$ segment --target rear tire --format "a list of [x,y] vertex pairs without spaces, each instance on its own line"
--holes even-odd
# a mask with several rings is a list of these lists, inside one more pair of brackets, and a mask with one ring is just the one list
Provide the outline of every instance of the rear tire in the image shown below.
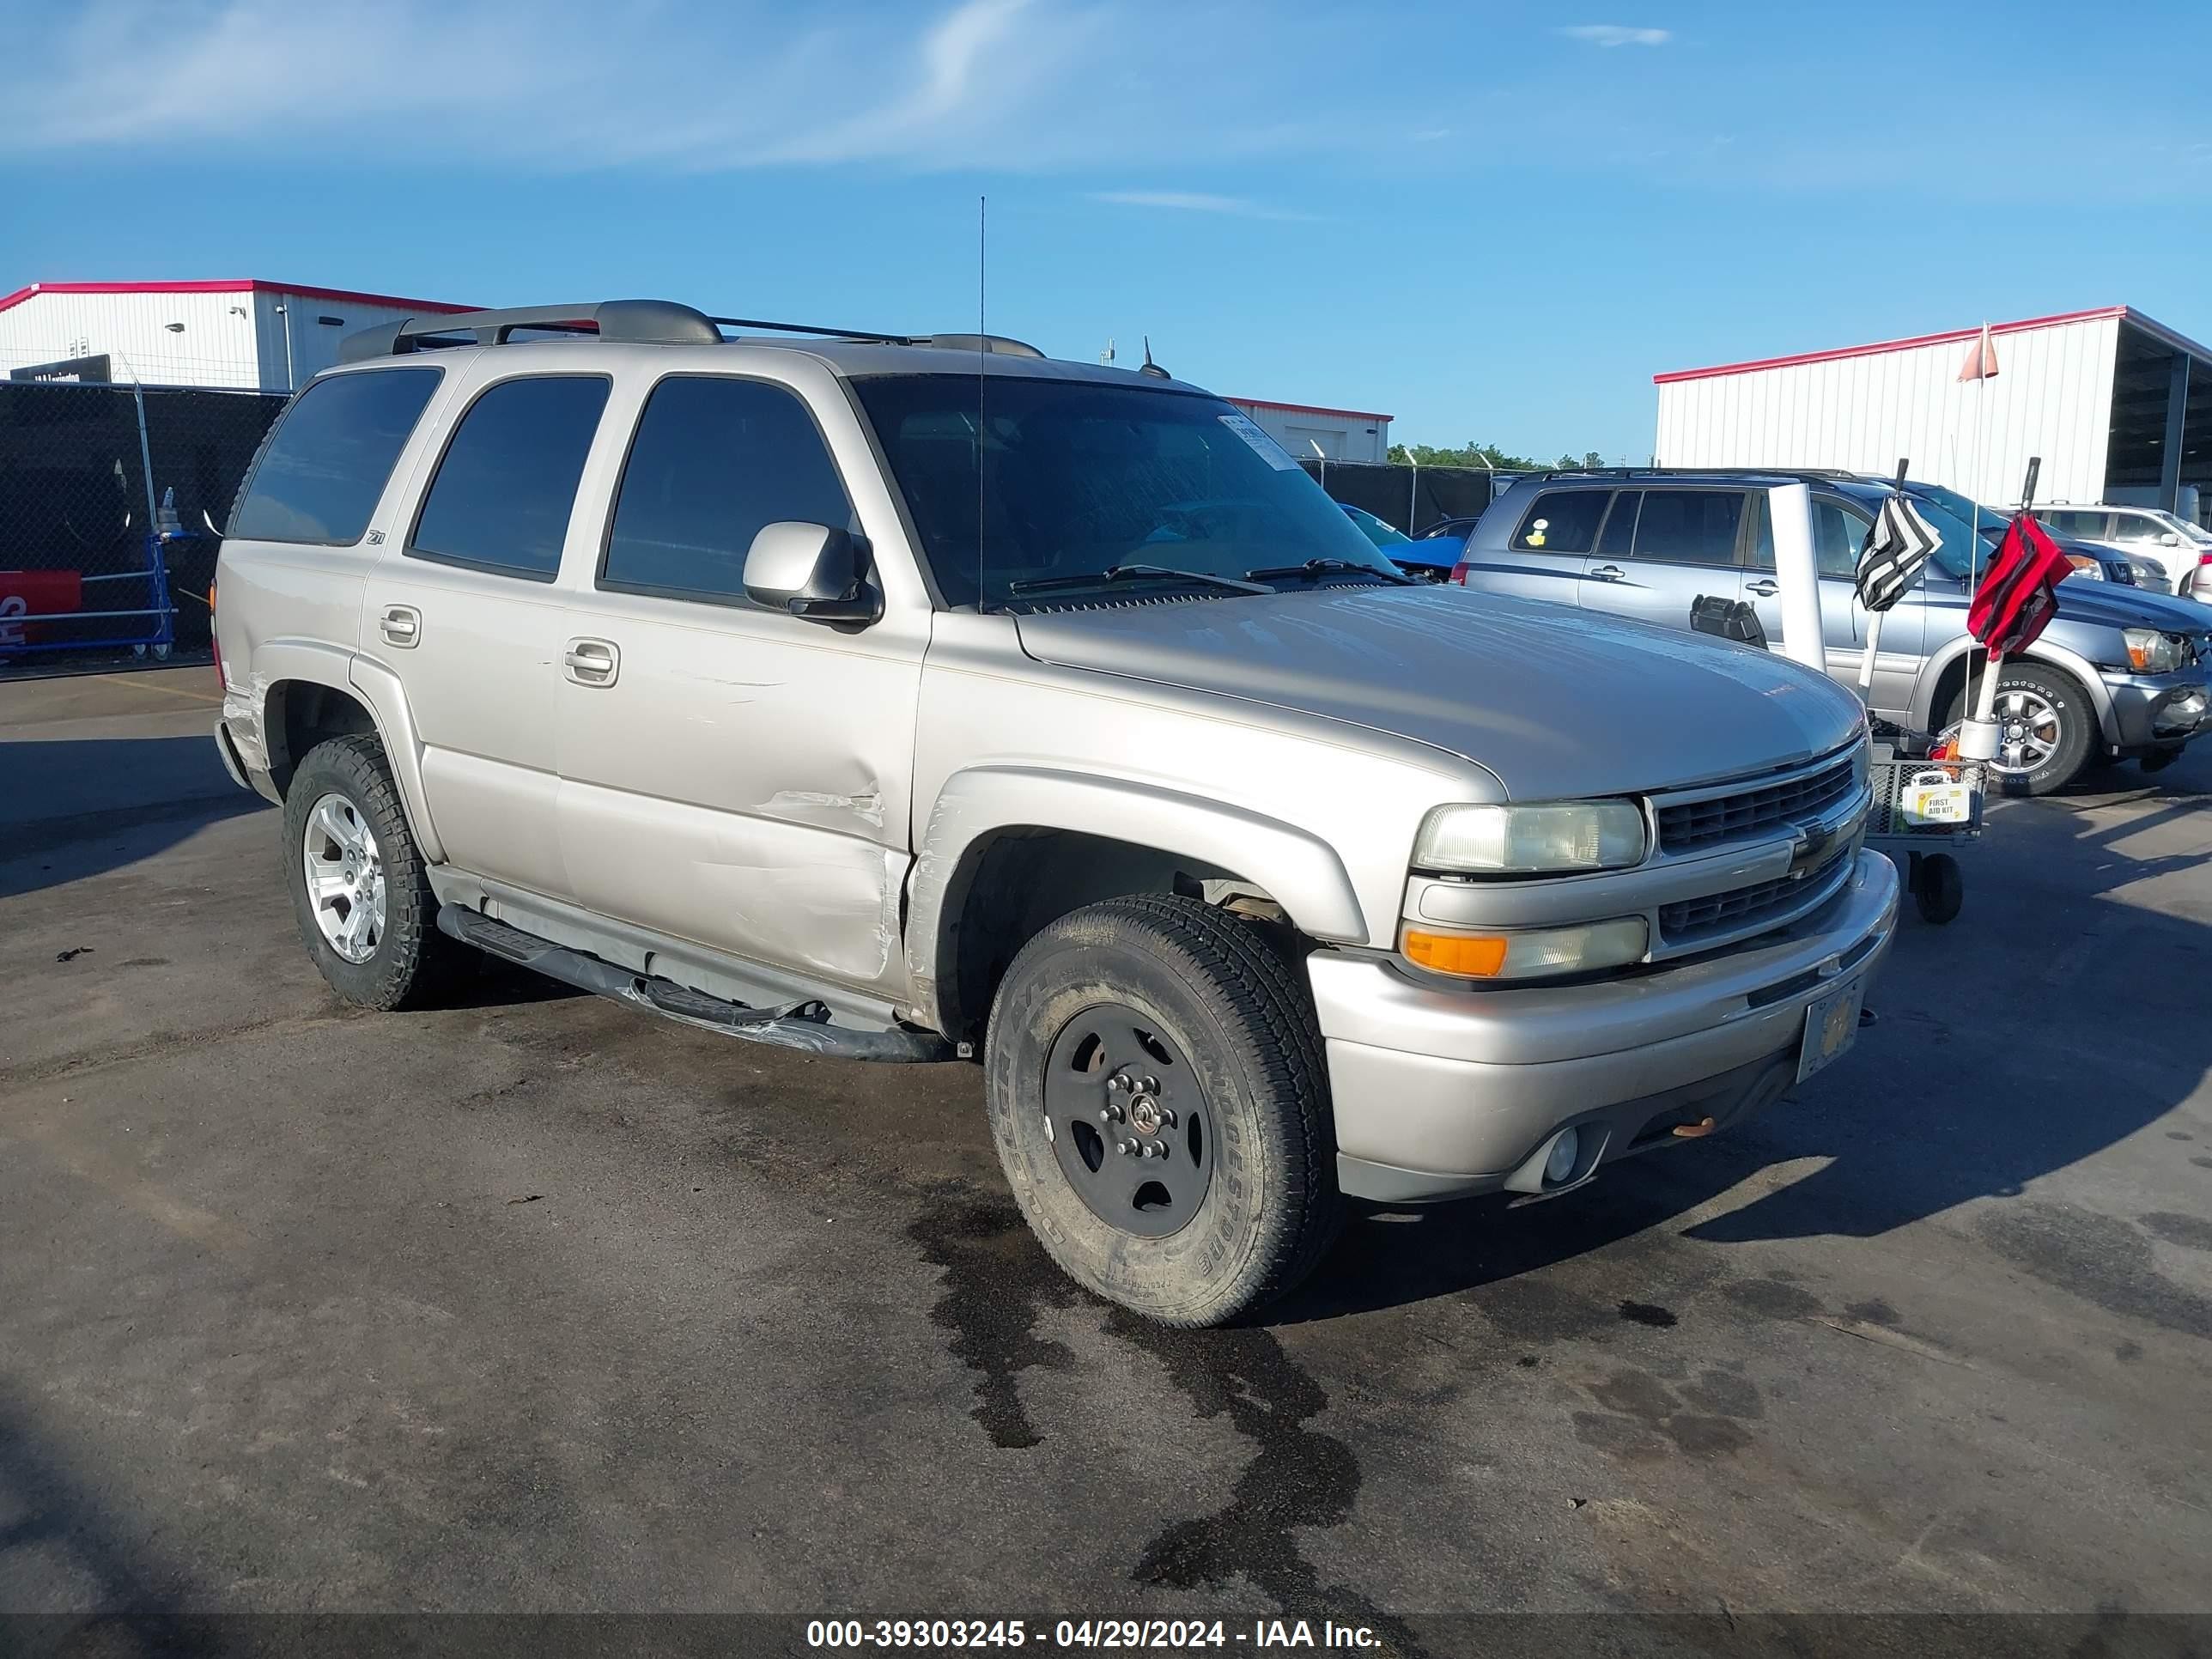
[[987,1093],[994,1139],[1015,1199],[1051,1256],[1071,1278],[1102,1297],[1165,1324],[1194,1328],[1231,1322],[1288,1291],[1308,1274],[1332,1241],[1340,1211],[1325,1062],[1311,1000],[1296,957],[1276,948],[1256,925],[1186,897],[1143,895],[1109,900],[1061,917],[1029,942],[1009,968],[994,1001],[986,1043]]
[[[342,999],[363,1007],[386,1011],[434,1003],[470,963],[473,951],[435,929],[436,900],[428,883],[427,866],[408,823],[380,741],[372,734],[337,738],[314,747],[297,766],[284,799],[283,865],[301,936],[323,976]],[[311,870],[365,872],[372,866],[373,879],[331,896],[310,890]],[[362,905],[366,926],[353,926],[353,904]]]

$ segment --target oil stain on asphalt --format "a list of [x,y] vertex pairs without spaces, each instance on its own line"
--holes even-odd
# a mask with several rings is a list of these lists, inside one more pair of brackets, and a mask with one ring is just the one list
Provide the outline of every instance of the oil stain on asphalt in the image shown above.
[[1273,1332],[1250,1328],[1182,1332],[1158,1326],[1077,1290],[1053,1266],[1011,1202],[941,1188],[908,1231],[945,1278],[932,1321],[951,1334],[952,1352],[977,1376],[973,1418],[1000,1449],[1030,1449],[1043,1440],[1019,1398],[1018,1378],[1029,1370],[1069,1370],[1076,1361],[1066,1346],[1035,1334],[1043,1310],[1090,1303],[1103,1311],[1103,1332],[1155,1358],[1202,1420],[1222,1419],[1255,1449],[1224,1506],[1168,1524],[1146,1545],[1128,1576],[1134,1583],[1186,1590],[1220,1587],[1240,1577],[1275,1601],[1284,1618],[1365,1625],[1382,1639],[1382,1651],[1411,1659],[1426,1653],[1409,1626],[1355,1590],[1324,1584],[1297,1542],[1298,1528],[1340,1527],[1350,1518],[1363,1478],[1356,1455],[1343,1440],[1311,1425],[1329,1402],[1328,1394],[1290,1358]]

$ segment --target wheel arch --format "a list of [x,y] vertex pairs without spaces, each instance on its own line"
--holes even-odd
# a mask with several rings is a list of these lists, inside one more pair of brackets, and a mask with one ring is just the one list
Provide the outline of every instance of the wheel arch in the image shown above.
[[998,977],[1028,937],[1086,902],[1134,891],[1202,890],[1216,899],[1246,900],[1316,939],[1364,944],[1367,927],[1351,880],[1334,850],[1303,830],[1221,803],[1135,781],[1027,767],[985,767],[957,774],[939,793],[918,850],[908,895],[907,955],[920,1019],[957,1039],[979,1027]]
[[[1917,684],[1911,714],[1913,726],[1923,731],[1933,730],[1947,719],[1951,704],[1964,689],[1970,665],[1977,675],[1986,664],[1987,653],[1971,636],[1962,635],[1942,648],[1924,665]],[[2030,646],[2025,660],[2061,671],[2080,684],[2097,717],[2100,746],[2116,742],[2114,712],[2110,693],[2095,665],[2071,649],[2044,638]]]
[[304,755],[320,741],[358,732],[377,736],[397,783],[403,811],[427,860],[441,863],[445,856],[428,812],[422,785],[420,748],[404,688],[391,671],[336,647],[313,641],[265,641],[255,652],[250,688],[227,697],[226,717],[236,732],[241,701],[251,708],[252,730],[262,744],[266,769],[281,799]]

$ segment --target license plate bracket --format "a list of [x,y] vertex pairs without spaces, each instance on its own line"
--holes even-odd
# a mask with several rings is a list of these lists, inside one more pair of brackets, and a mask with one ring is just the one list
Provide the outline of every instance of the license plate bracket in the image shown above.
[[1825,994],[1808,1005],[1802,1042],[1796,1081],[1801,1085],[1846,1053],[1856,1040],[1865,981],[1861,976]]

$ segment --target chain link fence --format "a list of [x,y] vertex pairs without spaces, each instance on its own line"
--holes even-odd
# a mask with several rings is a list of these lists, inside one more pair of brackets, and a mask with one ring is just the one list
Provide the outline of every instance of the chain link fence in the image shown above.
[[1403,532],[1417,538],[1442,520],[1478,517],[1516,474],[1496,475],[1484,469],[1436,466],[1416,467],[1408,464],[1346,462],[1307,458],[1298,463],[1336,501],[1366,511]]
[[199,654],[210,648],[207,597],[222,524],[263,437],[286,401],[283,395],[208,389],[55,383],[0,383],[0,669],[84,656]]

